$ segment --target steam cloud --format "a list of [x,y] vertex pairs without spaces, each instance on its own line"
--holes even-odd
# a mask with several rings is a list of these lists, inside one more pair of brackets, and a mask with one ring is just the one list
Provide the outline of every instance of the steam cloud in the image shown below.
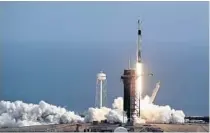
[[11,101],[1,101],[0,104],[0,127],[17,127],[35,125],[50,124],[69,123],[83,122],[84,120],[83,118],[78,115],[77,116],[74,112],[68,111],[64,108],[59,107],[52,105],[49,104],[43,101],[40,101],[39,104],[28,104],[24,103],[21,101],[9,102]]
[[88,112],[85,118],[85,122],[90,122],[97,121],[106,120],[111,123],[116,122],[123,122],[123,119],[126,121],[127,121],[127,118],[125,117],[123,118],[123,101],[122,97],[119,97],[115,99],[113,104],[112,105],[112,109],[104,107],[100,108],[89,108]]
[[[123,116],[123,101],[122,97],[117,97],[119,98],[115,99],[112,105],[112,109],[104,107],[100,108],[89,108],[86,116],[83,118],[71,111],[68,111],[64,108],[52,105],[49,104],[43,101],[40,101],[39,104],[28,104],[21,101],[10,102],[8,101],[0,101],[0,127],[17,127],[35,125],[49,124],[70,123],[77,123],[97,121],[106,120],[109,122],[122,122],[126,122],[127,118]],[[184,118],[185,116],[183,112],[184,111],[171,109],[168,105],[164,106],[160,106],[149,103],[149,97],[147,96],[141,100],[141,118],[136,117],[135,121],[138,123],[152,122],[153,123],[184,123]]]

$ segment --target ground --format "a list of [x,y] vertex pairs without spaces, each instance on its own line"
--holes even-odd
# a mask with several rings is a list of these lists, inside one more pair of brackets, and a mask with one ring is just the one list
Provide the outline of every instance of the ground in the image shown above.
[[[95,124],[90,123],[86,123],[84,124],[61,124],[47,125],[31,126],[15,128],[0,128],[0,132],[5,132],[9,131],[14,132],[26,132],[24,131],[31,132],[35,132],[33,131],[40,132],[73,132],[77,131],[84,132],[84,131],[89,132],[94,131],[96,132],[101,131],[101,132],[105,131],[109,132],[113,131],[118,127],[123,125],[117,124],[107,124],[109,123],[99,124],[95,123]],[[141,125],[143,124],[138,124],[134,126],[124,126],[126,127],[128,131],[141,132],[186,132],[209,132],[209,124],[191,124],[188,123],[184,124],[147,124]]]

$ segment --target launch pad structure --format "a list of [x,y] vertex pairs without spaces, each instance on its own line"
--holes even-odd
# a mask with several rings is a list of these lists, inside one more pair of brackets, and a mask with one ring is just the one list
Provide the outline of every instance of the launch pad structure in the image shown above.
[[121,77],[122,81],[123,79],[124,89],[124,97],[123,101],[124,101],[123,105],[123,109],[126,114],[128,119],[128,123],[133,124],[134,120],[134,116],[137,110],[136,107],[136,70],[132,69],[125,69],[123,75]]
[[[123,79],[124,89],[124,102],[123,109],[126,114],[128,119],[128,123],[134,124],[134,117],[135,115],[140,116],[140,98],[138,97],[137,99],[137,93],[139,93],[140,92],[136,92],[136,80],[138,75],[137,74],[136,69],[134,69],[128,68],[130,69],[125,69],[123,75],[121,77],[122,81]],[[138,63],[142,63],[141,50],[142,36],[141,27],[141,23],[139,19],[138,22],[138,38],[137,42],[136,61]],[[136,105],[137,102],[139,105]],[[138,109],[136,108],[139,107]],[[141,74],[140,76],[142,76]]]

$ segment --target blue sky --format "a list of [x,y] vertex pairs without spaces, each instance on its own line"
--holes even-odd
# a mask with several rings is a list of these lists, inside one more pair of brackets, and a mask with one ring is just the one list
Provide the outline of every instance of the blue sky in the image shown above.
[[22,100],[26,102],[38,103],[41,99],[50,103],[63,106],[67,106],[70,110],[82,111],[94,105],[96,77],[96,73],[102,70],[107,73],[108,83],[108,103],[109,107],[116,96],[122,96],[122,83],[120,80],[120,76],[128,65],[128,58],[131,57],[134,61],[137,36],[137,19],[140,18],[143,22],[143,59],[145,63],[145,71],[151,71],[156,75],[152,78],[145,77],[145,84],[144,93],[151,95],[152,90],[156,81],[161,79],[161,87],[155,102],[160,105],[164,105],[168,104],[175,108],[184,110],[186,114],[193,115],[208,115],[208,36],[208,2],[0,2],[0,9],[1,67],[1,89],[0,98],[3,100]]

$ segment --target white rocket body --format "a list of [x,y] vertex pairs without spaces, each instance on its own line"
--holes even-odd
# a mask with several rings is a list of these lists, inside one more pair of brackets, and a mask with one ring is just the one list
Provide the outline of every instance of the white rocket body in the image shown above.
[[138,21],[138,36],[137,49],[137,62],[141,63],[142,62],[141,55],[141,45],[142,41],[141,30],[141,24],[140,26],[141,23],[139,19]]

